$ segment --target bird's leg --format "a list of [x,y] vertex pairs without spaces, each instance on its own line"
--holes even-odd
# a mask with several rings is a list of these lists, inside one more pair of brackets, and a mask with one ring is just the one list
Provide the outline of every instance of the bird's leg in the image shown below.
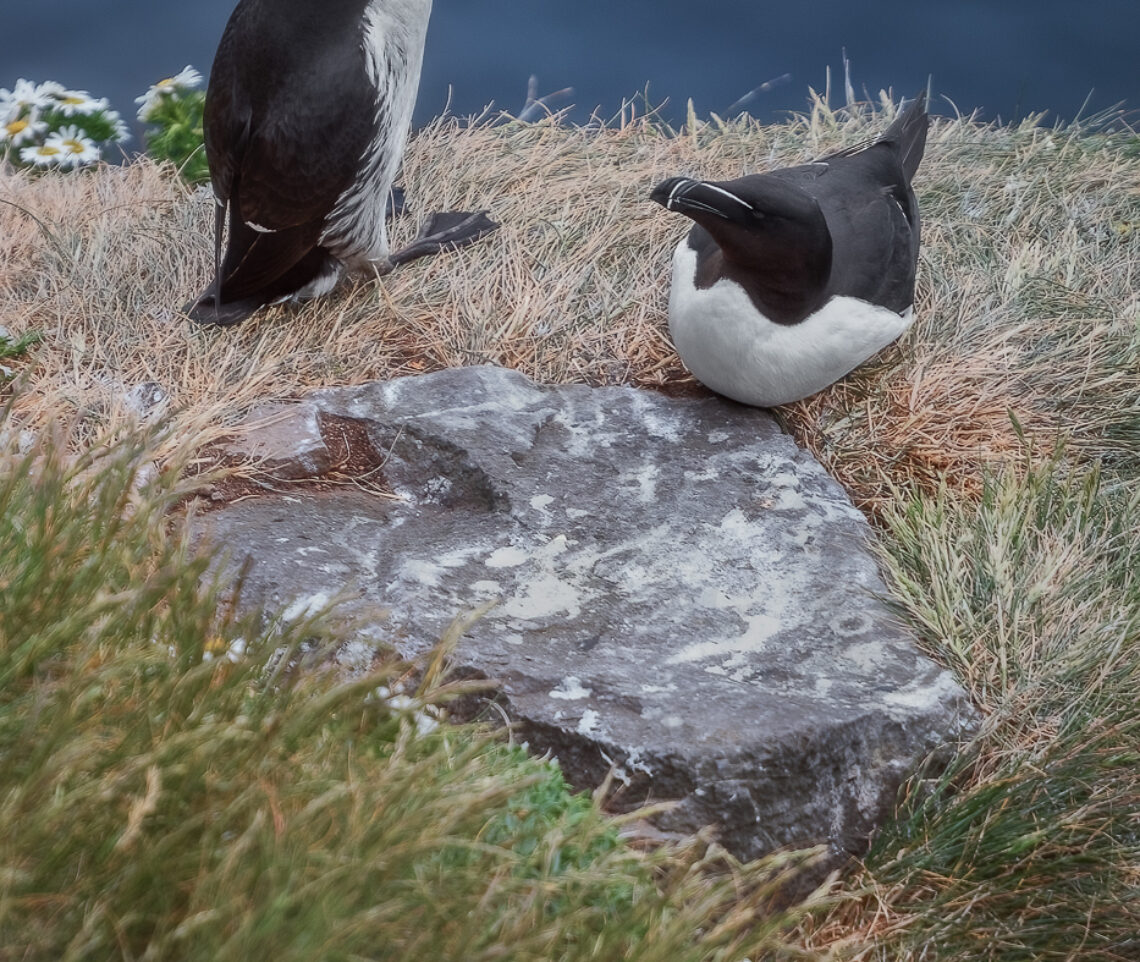
[[226,209],[225,205],[220,203],[215,200],[214,254],[214,277],[213,294],[215,311],[221,303],[222,274],[221,269],[221,257]]
[[486,211],[473,212],[441,212],[433,214],[410,245],[389,255],[389,259],[393,267],[402,265],[421,257],[436,254],[446,250],[453,250],[469,245],[497,229],[499,225],[488,217]]
[[405,214],[407,211],[406,196],[404,188],[398,185],[393,185],[389,191],[385,207],[385,217],[392,218]]

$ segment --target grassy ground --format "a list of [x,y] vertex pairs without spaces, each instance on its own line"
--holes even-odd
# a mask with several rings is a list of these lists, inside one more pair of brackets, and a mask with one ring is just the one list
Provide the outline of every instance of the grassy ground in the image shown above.
[[[1140,734],[1136,707],[1140,668],[1140,142],[1131,135],[976,125],[964,119],[936,121],[916,186],[926,221],[915,326],[899,343],[835,387],[778,412],[877,522],[894,602],[930,652],[954,670],[986,714],[984,729],[947,774],[918,780],[859,871],[786,937],[802,950],[851,959],[1132,959],[1140,957]],[[507,363],[541,380],[688,387],[664,330],[668,254],[686,226],[646,200],[656,180],[678,172],[724,176],[806,159],[872,136],[889,118],[817,106],[810,116],[777,127],[693,122],[679,136],[642,122],[599,132],[540,124],[463,129],[443,120],[412,141],[404,178],[416,210],[487,206],[504,227],[483,244],[298,309],[274,309],[230,333],[193,330],[176,312],[209,273],[209,200],[188,195],[166,171],[144,162],[79,177],[0,177],[0,320],[15,338],[37,331],[43,340],[2,361],[16,372],[11,422],[42,436],[53,424],[74,453],[129,426],[156,384],[174,430],[156,444],[157,460],[191,459],[260,400],[298,395],[317,387],[481,362]],[[145,800],[145,770],[130,790]],[[690,931],[720,931],[685,918]]]

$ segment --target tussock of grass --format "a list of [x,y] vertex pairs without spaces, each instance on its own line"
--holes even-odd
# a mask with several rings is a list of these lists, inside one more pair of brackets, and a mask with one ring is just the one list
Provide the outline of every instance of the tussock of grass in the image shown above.
[[916,782],[895,823],[886,828],[867,859],[867,869],[850,887],[851,898],[812,941],[846,944],[854,959],[1117,960],[1140,956],[1140,720],[1136,697],[1140,682],[1140,495],[1136,487],[1104,480],[1096,470],[1072,474],[1050,460],[986,481],[976,505],[949,491],[888,508],[883,552],[897,606],[933,653],[955,668],[988,714],[983,732],[946,773],[933,783]]
[[1140,492],[1131,484],[1102,481],[1099,471],[1070,473],[1056,460],[1028,467],[1023,477],[1010,474],[986,482],[979,503],[963,511],[948,492],[905,508],[892,507],[888,520],[893,537],[885,547],[895,601],[937,655],[951,662],[986,710],[998,711],[1004,699],[1033,699],[1039,706],[1060,714],[1089,711],[1088,699],[1071,700],[1075,684],[1090,684],[1101,692],[1125,691],[1140,683],[1140,665],[1130,661],[1128,645],[1140,639]]
[[[49,448],[9,464],[0,479],[0,844],[0,959],[338,959],[699,960],[778,951],[782,920],[767,909],[784,870],[779,861],[742,867],[700,844],[643,854],[629,849],[588,797],[571,797],[558,772],[469,728],[441,728],[424,733],[376,691],[394,683],[396,664],[348,681],[331,668],[327,617],[289,623],[229,615],[232,590],[208,581],[206,560],[192,557],[166,519],[175,492],[164,479],[141,480],[153,454],[133,442],[69,463]],[[427,704],[446,700],[447,686],[423,694]]]

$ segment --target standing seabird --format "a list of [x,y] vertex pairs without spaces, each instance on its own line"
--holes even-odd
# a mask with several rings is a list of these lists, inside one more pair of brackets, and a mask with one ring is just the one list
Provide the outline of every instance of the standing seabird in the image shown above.
[[[215,56],[205,101],[204,136],[216,206],[214,282],[184,309],[195,322],[233,326],[267,303],[321,296],[332,289],[344,271],[383,273],[414,258],[471,242],[497,226],[482,213],[451,212],[434,215],[412,246],[390,254],[385,211],[407,140],[418,86],[432,0],[240,0],[228,21]],[[228,213],[229,227],[224,259],[221,255],[223,225]]]
[[678,353],[697,379],[718,393],[743,403],[768,407],[804,398],[836,381],[902,334],[911,324],[920,233],[919,207],[911,185],[925,148],[928,120],[923,93],[878,138],[807,164],[721,182],[703,182],[676,176],[654,188],[650,199],[696,222],[674,253],[668,325]]

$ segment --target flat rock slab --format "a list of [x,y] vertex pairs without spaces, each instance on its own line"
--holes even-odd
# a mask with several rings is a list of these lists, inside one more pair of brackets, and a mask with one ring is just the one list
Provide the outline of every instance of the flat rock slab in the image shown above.
[[318,450],[338,425],[370,445],[394,499],[347,487],[243,500],[196,522],[238,562],[251,559],[247,598],[297,612],[351,590],[367,623],[362,641],[394,643],[407,656],[431,649],[454,619],[492,600],[495,604],[465,635],[455,656],[460,669],[499,681],[502,703],[532,748],[554,752],[572,782],[590,788],[615,769],[619,804],[635,807],[655,799],[680,801],[656,822],[664,830],[692,831],[714,823],[725,846],[744,859],[784,846],[830,841],[836,852],[858,852],[892,805],[901,781],[916,763],[970,726],[973,712],[951,676],[920,653],[878,600],[886,590],[868,548],[870,528],[839,486],[766,413],[713,398],[680,400],[629,388],[541,387],[509,369],[478,367],[319,393],[273,418],[274,432],[250,431],[245,448],[292,479],[336,459]]

